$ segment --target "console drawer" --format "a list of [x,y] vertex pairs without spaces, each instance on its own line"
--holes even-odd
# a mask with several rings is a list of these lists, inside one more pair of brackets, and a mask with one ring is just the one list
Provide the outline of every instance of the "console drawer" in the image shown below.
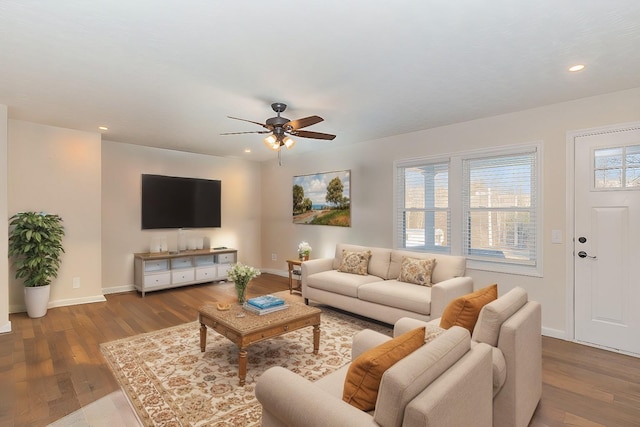
[[223,253],[225,254],[221,254],[217,255],[217,262],[221,264],[234,263],[235,259],[235,257],[233,253]]
[[150,288],[158,286],[163,286],[171,284],[171,276],[169,272],[164,273],[152,274],[148,274],[144,275],[144,284],[145,288]]
[[177,284],[182,283],[193,282],[195,279],[195,274],[194,269],[184,269],[182,270],[173,270],[171,273],[171,280],[172,284]]
[[199,281],[210,280],[212,281],[216,279],[216,268],[217,267],[214,266],[210,267],[200,268],[196,269],[196,280]]

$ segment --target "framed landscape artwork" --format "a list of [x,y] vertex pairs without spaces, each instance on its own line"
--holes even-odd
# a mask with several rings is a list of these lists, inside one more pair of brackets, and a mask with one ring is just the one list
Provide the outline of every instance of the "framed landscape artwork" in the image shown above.
[[297,176],[293,177],[292,203],[293,222],[297,224],[325,225],[347,227],[351,227],[350,204],[350,170],[328,172]]

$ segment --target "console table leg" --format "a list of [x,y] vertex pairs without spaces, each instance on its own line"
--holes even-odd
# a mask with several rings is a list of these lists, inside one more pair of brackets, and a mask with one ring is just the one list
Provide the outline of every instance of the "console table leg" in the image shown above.
[[206,344],[207,329],[205,324],[201,322],[200,329],[200,346],[201,352],[205,352]]
[[245,385],[246,376],[247,368],[247,351],[244,349],[240,349],[238,356],[238,367],[239,385],[241,386]]
[[319,350],[320,334],[320,326],[318,325],[314,325],[313,328],[313,333],[314,349],[313,353],[317,355]]

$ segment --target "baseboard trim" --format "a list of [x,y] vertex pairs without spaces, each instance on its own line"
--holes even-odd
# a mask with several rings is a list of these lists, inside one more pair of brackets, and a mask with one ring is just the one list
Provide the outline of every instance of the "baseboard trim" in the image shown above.
[[288,277],[288,271],[284,270],[266,269],[261,269],[262,272],[276,275],[289,278]]
[[107,301],[106,300],[103,295],[97,295],[93,296],[85,297],[78,298],[49,301],[48,308],[53,308],[67,306],[77,305],[89,303],[103,302]]
[[553,338],[561,339],[566,341],[567,339],[565,331],[551,328],[542,327],[541,330],[542,335],[545,336]]
[[105,288],[102,289],[103,295],[113,294],[118,293],[122,293],[126,292],[135,291],[136,289],[134,285],[124,285],[122,286],[117,286],[113,287]]
[[[55,308],[60,307],[77,305],[91,303],[101,302],[105,302],[106,300],[103,295],[96,295],[94,296],[84,297],[78,298],[49,301],[47,308]],[[26,305],[22,304],[20,305],[14,305],[9,307],[9,313],[16,313],[27,312]]]
[[11,321],[8,321],[6,324],[1,327],[0,328],[0,334],[4,333],[8,333],[12,331],[11,326]]

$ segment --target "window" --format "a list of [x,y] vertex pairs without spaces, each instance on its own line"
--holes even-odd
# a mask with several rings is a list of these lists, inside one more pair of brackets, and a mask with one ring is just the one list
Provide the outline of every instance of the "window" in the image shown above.
[[402,247],[405,248],[431,252],[435,251],[449,253],[450,219],[450,212],[448,204],[448,162],[423,163],[415,166],[409,165],[397,167],[398,180],[402,187],[399,192],[398,226],[396,230],[402,242]]
[[539,162],[541,143],[504,149],[477,151],[452,155],[445,158],[434,158],[412,159],[396,163],[395,233],[396,239],[395,246],[418,251],[446,253],[465,256],[469,261],[468,268],[541,276],[541,248],[539,211],[540,167]]
[[640,187],[640,145],[600,149],[594,150],[594,188],[600,190],[629,188]]

